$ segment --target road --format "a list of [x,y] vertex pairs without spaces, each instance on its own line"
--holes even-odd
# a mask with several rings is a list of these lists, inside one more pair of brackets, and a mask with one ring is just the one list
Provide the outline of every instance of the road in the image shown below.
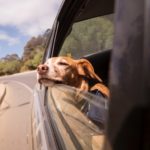
[[36,74],[33,70],[32,72],[28,72],[9,76],[5,76],[0,78],[0,83],[4,84],[6,88],[6,92],[5,95],[0,104],[0,150],[30,150],[32,149],[31,134],[31,110],[33,98],[33,89],[36,82]]
[[19,81],[18,82],[26,84],[28,86],[33,89],[34,86],[36,82],[36,72],[34,71],[30,71],[32,72],[27,72],[15,74],[13,75],[0,77],[0,83],[4,82],[5,81],[13,81],[11,80],[15,81]]

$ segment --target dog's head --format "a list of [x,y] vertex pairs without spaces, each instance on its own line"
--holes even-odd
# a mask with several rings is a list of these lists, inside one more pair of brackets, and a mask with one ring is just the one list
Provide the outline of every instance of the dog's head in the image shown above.
[[45,62],[45,63],[38,66],[37,69],[37,75],[38,81],[40,84],[44,84],[45,86],[49,86],[53,83],[61,83],[73,86],[81,89],[82,90],[88,90],[89,86],[88,88],[87,80],[96,80],[101,82],[102,80],[96,75],[92,66],[90,62],[85,59],[83,59],[75,60],[69,57],[53,57],[49,59]]

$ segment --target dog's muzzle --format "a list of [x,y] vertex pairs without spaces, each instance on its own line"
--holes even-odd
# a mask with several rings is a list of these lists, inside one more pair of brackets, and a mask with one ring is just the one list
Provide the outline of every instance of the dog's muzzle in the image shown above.
[[37,68],[37,71],[39,74],[40,75],[46,74],[48,72],[49,68],[48,66],[44,64],[40,64]]

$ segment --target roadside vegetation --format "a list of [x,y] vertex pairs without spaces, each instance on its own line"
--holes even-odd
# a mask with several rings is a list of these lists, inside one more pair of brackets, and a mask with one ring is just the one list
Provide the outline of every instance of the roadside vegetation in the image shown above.
[[24,47],[23,54],[21,58],[19,58],[17,54],[13,54],[5,56],[5,57],[0,59],[0,76],[5,75],[13,74],[15,73],[27,71],[31,70],[35,70],[37,66],[41,62],[44,51],[45,50],[46,42],[51,31],[49,28],[43,35],[39,35],[38,37],[33,37],[28,41]]
[[[113,32],[114,32],[112,19],[113,20],[112,16],[108,17],[105,17],[97,18],[79,23],[75,24],[72,31],[68,37],[68,38],[62,47],[61,54],[59,55],[62,55],[73,56],[77,58],[80,56],[94,52],[101,51],[105,49],[108,49],[112,47]],[[39,37],[33,37],[28,41],[24,47],[23,54],[21,58],[18,57],[17,54],[12,54],[0,59],[0,76],[5,75],[31,70],[35,70],[38,64],[40,64],[46,46],[46,42],[51,32],[50,28],[42,35],[37,36]]]

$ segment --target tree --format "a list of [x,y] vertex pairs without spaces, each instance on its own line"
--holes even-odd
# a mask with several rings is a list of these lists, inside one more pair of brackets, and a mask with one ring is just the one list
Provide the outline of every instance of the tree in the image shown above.
[[113,34],[114,29],[113,28],[113,24],[111,20],[106,17],[96,17],[98,18],[91,19],[84,21],[76,23],[73,26],[72,31],[65,41],[64,45],[62,47],[60,55],[64,55],[71,54],[73,57],[78,58],[84,55],[100,51],[103,51],[101,50],[112,48]]
[[11,61],[0,61],[0,75],[7,75],[19,72],[21,67],[21,65],[22,65],[20,60],[13,60]]
[[24,62],[23,66],[22,66],[20,71],[22,72],[28,70],[33,70],[37,68],[37,67],[41,62],[43,54],[43,51],[38,51],[40,52],[36,53],[32,59],[28,59],[28,60]]

